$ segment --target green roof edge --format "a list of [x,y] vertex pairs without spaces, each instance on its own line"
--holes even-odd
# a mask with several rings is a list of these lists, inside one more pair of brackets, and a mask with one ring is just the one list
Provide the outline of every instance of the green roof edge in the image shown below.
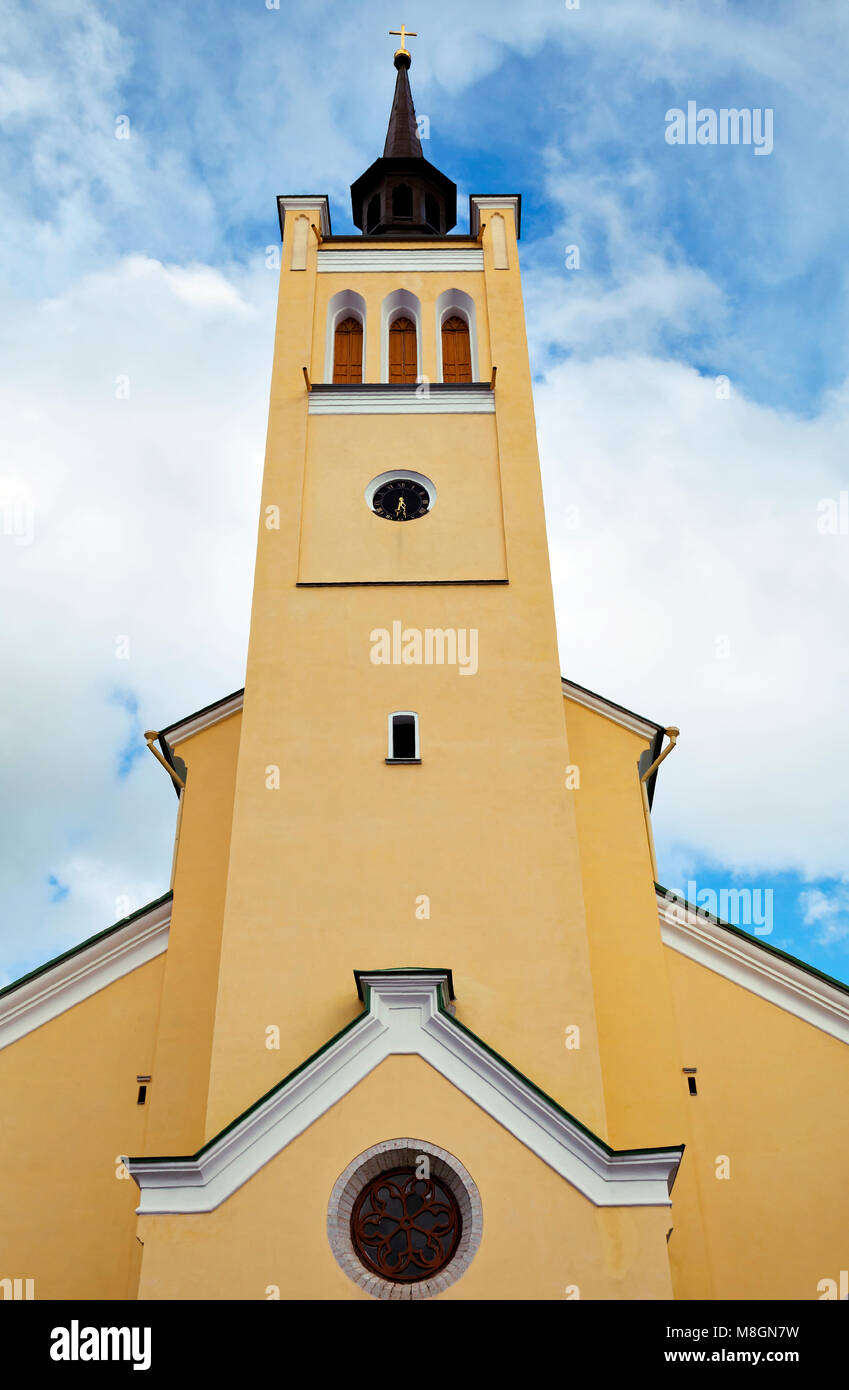
[[849,994],[849,984],[835,978],[808,963],[748,932],[715,916],[696,904],[692,903],[675,890],[669,889],[655,881],[655,889],[671,900],[670,895],[674,895],[674,899],[693,911],[696,915],[706,919],[725,930],[757,946],[764,951],[792,964],[844,993]]
[[[364,1010],[360,1015],[342,1028],[317,1050],[237,1116],[193,1154],[185,1155],[129,1156],[128,1163],[153,1163],[194,1162],[276,1093],[281,1091],[296,1077],[346,1034],[361,1026],[370,1013],[370,986],[366,983],[364,987]],[[438,1008],[449,1024],[470,1038],[561,1115],[580,1130],[609,1156],[627,1156],[678,1151],[683,1154],[685,1147],[684,1143],[649,1147],[614,1149],[521,1072],[471,1030],[451,1015],[437,996]],[[406,970],[397,967],[383,970],[354,970],[359,991],[362,975],[433,974],[451,974],[446,969],[419,967]]]
[[169,889],[166,893],[112,925],[59,955],[0,989],[0,998],[45,973],[52,968],[100,941],[162,904],[173,897],[173,891]]

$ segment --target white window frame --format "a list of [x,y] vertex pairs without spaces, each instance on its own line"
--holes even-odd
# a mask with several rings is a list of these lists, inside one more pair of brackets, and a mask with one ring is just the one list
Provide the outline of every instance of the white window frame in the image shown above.
[[414,733],[414,759],[420,762],[420,738],[419,717],[417,712],[408,710],[395,710],[388,715],[388,738],[387,761],[395,763],[412,761],[408,759],[400,759],[394,756],[394,719],[399,716],[411,717],[413,721]]

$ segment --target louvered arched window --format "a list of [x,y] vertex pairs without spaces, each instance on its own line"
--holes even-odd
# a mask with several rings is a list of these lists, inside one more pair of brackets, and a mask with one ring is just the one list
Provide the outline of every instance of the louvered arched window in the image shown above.
[[413,321],[405,317],[398,317],[389,327],[389,371],[388,378],[390,383],[415,383],[417,379],[417,348],[416,327]]
[[362,383],[363,328],[358,319],[350,316],[336,326],[334,338],[334,355],[333,382],[340,384]]
[[442,357],[444,382],[472,382],[472,372],[470,338],[469,327],[466,320],[457,315],[444,320],[442,327]]

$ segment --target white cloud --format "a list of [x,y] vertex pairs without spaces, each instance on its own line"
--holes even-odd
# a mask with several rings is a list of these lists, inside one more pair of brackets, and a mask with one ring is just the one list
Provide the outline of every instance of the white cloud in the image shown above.
[[817,944],[827,946],[839,941],[849,938],[849,884],[842,884],[829,894],[818,889],[806,890],[800,894],[800,904],[803,909],[805,925],[817,928],[815,939]]
[[[715,381],[680,363],[639,356],[565,363],[550,370],[536,397],[563,670],[570,677],[683,733],[660,775],[655,817],[659,843],[690,846],[736,870],[796,868],[806,876],[839,875],[846,862],[845,771],[849,747],[844,698],[849,679],[846,614],[849,609],[849,536],[819,533],[817,503],[849,487],[845,456],[847,396],[836,393],[810,421],[748,402],[737,390],[729,400],[717,399]],[[576,508],[580,525],[568,530],[569,508]]]
[[[119,757],[135,727],[160,727],[240,685],[243,678],[277,279],[270,271],[167,266],[136,256],[86,277],[37,307],[7,301],[3,320],[17,352],[6,361],[0,402],[3,472],[25,490],[32,538],[8,525],[0,536],[0,566],[7,679],[0,694],[14,828],[2,860],[3,956],[17,970],[93,933],[167,889],[176,800],[167,777],[147,753],[119,780]],[[140,705],[135,720],[115,697],[115,691],[131,691]],[[71,890],[63,900],[50,903],[50,874]],[[129,399],[116,395],[116,380],[128,378]],[[129,639],[129,659],[119,658],[124,636]]]

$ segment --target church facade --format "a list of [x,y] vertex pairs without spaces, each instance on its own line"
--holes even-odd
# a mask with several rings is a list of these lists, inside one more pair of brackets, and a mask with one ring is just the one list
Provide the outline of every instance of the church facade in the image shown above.
[[676,733],[560,676],[519,266],[520,197],[471,196],[469,234],[456,234],[456,186],[421,153],[403,36],[385,151],[351,188],[356,235],[332,235],[328,200],[319,194],[278,198],[283,247],[246,687],[148,737],[179,794],[172,886],[160,899],[0,992],[0,1080],[7,1119],[1,1137],[0,1279],[30,1281],[37,1299],[800,1299],[837,1296],[847,1248],[849,989],[658,887],[649,806]]

